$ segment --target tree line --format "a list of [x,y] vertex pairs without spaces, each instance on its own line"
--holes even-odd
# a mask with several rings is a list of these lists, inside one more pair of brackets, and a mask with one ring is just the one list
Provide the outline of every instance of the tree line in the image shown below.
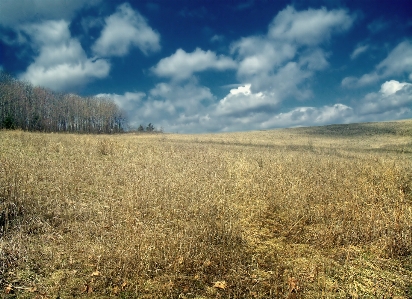
[[138,130],[133,130],[134,132],[143,133],[143,132],[150,133],[163,133],[163,129],[161,126],[159,129],[155,127],[154,126],[152,123],[150,123],[146,126],[145,126],[141,124],[139,126],[137,129]]
[[35,87],[29,83],[18,80],[1,70],[0,75],[0,129],[20,129],[30,131],[59,132],[96,133],[116,133],[125,131],[126,119],[120,108],[111,99],[92,97],[83,97],[73,94],[67,94],[55,92],[43,87]]

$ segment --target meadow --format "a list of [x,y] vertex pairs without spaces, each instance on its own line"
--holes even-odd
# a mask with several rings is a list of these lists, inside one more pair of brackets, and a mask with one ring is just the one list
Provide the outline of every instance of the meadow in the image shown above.
[[404,121],[232,133],[190,135],[176,134],[143,134],[87,135],[0,131],[0,298],[305,298],[412,298],[412,119]]

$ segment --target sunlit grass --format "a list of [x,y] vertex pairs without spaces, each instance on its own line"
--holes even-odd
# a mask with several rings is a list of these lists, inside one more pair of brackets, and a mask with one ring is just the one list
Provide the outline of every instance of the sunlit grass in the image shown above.
[[220,134],[188,135],[165,134],[159,135],[118,135],[112,136],[27,133],[19,131],[0,131],[0,281],[3,297],[37,298],[105,298],[109,297],[136,298],[391,298],[410,298],[412,290],[412,120],[402,122]]

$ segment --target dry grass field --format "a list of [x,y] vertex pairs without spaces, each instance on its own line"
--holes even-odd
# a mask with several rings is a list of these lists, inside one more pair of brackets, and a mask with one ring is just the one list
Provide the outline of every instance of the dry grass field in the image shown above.
[[412,298],[412,120],[386,123],[343,125],[238,133],[193,135],[161,134],[85,135],[30,133],[19,131],[0,131],[0,298],[303,298]]

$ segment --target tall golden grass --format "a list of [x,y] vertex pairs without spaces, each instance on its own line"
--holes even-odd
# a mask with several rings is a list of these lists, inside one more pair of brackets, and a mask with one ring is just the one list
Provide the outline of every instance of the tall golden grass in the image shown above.
[[110,136],[30,133],[19,131],[0,131],[0,276],[1,296],[5,298],[346,298],[412,298],[412,120],[399,122],[291,129],[257,132],[193,135],[137,135],[131,134]]

